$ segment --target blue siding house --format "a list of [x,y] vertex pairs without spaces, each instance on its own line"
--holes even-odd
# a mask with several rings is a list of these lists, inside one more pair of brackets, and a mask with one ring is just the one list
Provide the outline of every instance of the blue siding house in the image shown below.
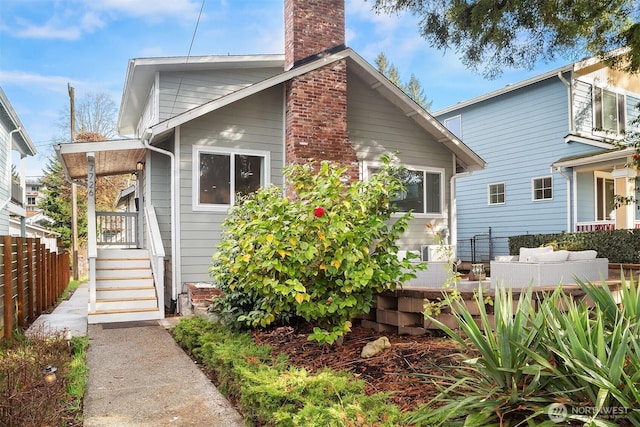
[[640,101],[640,78],[613,70],[597,60],[584,60],[435,112],[434,116],[487,162],[487,168],[456,179],[457,209],[457,252],[460,259],[472,261],[488,261],[491,257],[508,254],[508,237],[512,235],[637,228],[640,223],[640,216],[634,204],[614,209],[614,195],[635,197],[635,169],[626,166],[634,152],[633,148],[621,148],[617,142],[624,143],[624,135],[638,130],[632,122],[638,115],[636,106]]

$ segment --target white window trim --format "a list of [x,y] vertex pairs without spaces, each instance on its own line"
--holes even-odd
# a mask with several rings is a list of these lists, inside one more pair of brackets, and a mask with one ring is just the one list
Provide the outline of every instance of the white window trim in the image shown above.
[[[440,174],[440,204],[441,212],[437,213],[422,213],[412,212],[413,218],[444,218],[446,213],[445,204],[445,169],[441,168],[421,166],[402,164],[402,166],[409,170],[419,171],[429,173],[436,173]],[[369,168],[380,168],[383,164],[382,162],[372,161],[364,161],[364,171],[363,175],[365,180],[369,178]],[[426,199],[426,190],[423,194],[423,206],[427,206]],[[406,212],[399,212],[392,215],[393,217],[402,215]]]
[[[554,182],[553,177],[552,175],[549,175],[545,176],[535,177],[531,179],[531,200],[534,202],[539,202],[552,201],[554,198]],[[550,177],[551,181],[551,194],[552,194],[551,198],[546,198],[536,199],[535,196],[535,181],[545,179]]]
[[[626,109],[627,95],[624,91],[621,91],[616,88],[607,87],[593,83],[591,92],[592,110],[593,135],[604,138],[607,138],[613,140],[619,140],[624,139],[626,133],[618,131],[619,132],[614,133],[604,130],[595,130],[596,120],[596,90],[607,91],[616,94],[616,109],[619,105],[617,96],[624,96],[624,101],[625,109],[623,112],[623,123],[626,131],[629,126],[627,122],[627,113]],[[616,116],[616,121],[618,120]]]
[[[489,206],[493,206],[502,205],[506,204],[506,186],[505,182],[494,182],[496,183],[491,183],[487,185],[487,203]],[[502,185],[503,187],[503,197],[504,201],[502,202],[491,203],[491,186]]]
[[199,197],[200,191],[199,160],[200,154],[218,154],[231,156],[232,166],[234,159],[234,155],[243,155],[260,156],[264,158],[264,166],[262,188],[270,185],[271,170],[270,163],[270,151],[240,149],[219,147],[192,145],[192,211],[203,211],[226,212],[229,208],[235,204],[235,193],[232,191],[230,195],[230,204],[203,204],[199,202]]
[[447,122],[457,119],[459,120],[460,126],[460,135],[454,135],[460,139],[462,139],[463,135],[463,127],[461,114],[460,114],[453,116],[449,117],[443,121],[444,126],[453,134],[453,130],[452,132],[447,125]]

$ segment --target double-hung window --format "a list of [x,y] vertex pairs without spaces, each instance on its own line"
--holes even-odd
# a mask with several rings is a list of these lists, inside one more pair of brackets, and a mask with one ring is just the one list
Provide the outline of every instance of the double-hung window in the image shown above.
[[[444,181],[444,170],[437,168],[426,168],[410,167],[408,166],[401,169],[397,172],[397,176],[403,183],[406,190],[391,197],[391,201],[395,204],[399,212],[406,212],[411,211],[415,214],[432,215],[440,215],[443,213]],[[367,166],[367,176],[370,176],[380,170],[375,166]]]
[[533,201],[549,200],[553,199],[553,191],[552,187],[553,185],[552,176],[547,176],[549,177],[536,178],[532,180]]
[[488,204],[491,205],[505,204],[505,183],[495,183],[493,184],[489,184],[488,189]]
[[604,132],[608,134],[619,135],[625,132],[625,95],[595,86],[594,89],[594,122],[596,131]]
[[268,152],[206,147],[194,147],[193,154],[193,210],[225,210],[236,202],[237,198],[255,191],[269,183],[269,166],[270,160]]

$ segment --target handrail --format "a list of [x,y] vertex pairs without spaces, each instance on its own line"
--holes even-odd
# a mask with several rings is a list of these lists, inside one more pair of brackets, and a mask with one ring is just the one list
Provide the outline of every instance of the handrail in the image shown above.
[[97,245],[124,246],[129,246],[138,247],[137,237],[138,219],[138,212],[96,212]]
[[160,308],[164,307],[164,264],[165,252],[154,206],[144,206],[144,215],[146,226],[148,245],[150,253],[152,271],[158,302]]

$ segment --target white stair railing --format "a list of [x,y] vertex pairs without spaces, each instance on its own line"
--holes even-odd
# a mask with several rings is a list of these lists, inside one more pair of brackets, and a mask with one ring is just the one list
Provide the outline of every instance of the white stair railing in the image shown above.
[[147,235],[148,246],[150,255],[152,271],[154,278],[154,284],[158,301],[158,306],[162,311],[164,308],[164,263],[165,253],[154,206],[145,206],[144,211]]

